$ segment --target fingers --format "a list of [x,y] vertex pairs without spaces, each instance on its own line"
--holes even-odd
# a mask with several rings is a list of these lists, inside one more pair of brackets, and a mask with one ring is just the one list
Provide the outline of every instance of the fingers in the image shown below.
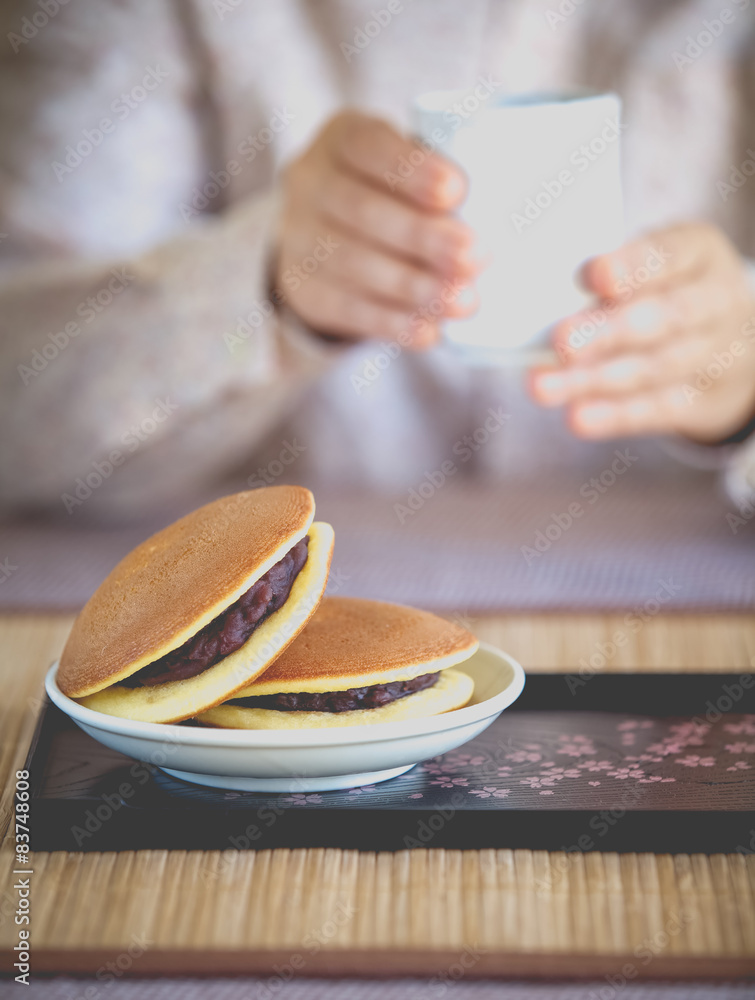
[[[678,434],[700,442],[718,442],[742,426],[742,414],[752,413],[753,399],[752,385],[741,380],[733,387],[717,385],[709,391],[694,393],[682,386],[669,386],[619,399],[594,399],[571,406],[567,411],[567,422],[574,434],[581,438],[596,439],[657,434]],[[734,407],[720,405],[724,396],[728,404],[735,403]]]
[[322,277],[303,284],[297,293],[297,311],[311,328],[327,333],[362,339],[369,338],[385,341],[396,341],[411,349],[423,349],[437,342],[439,335],[437,324],[416,313],[370,299],[359,291]]
[[476,306],[476,295],[469,286],[480,269],[471,252],[474,235],[467,225],[449,215],[465,195],[465,178],[453,164],[399,135],[389,124],[348,111],[329,122],[309,148],[286,168],[283,176],[286,193],[277,261],[277,275],[297,274],[297,262],[307,258],[319,234],[332,233],[337,249],[322,261],[316,273],[287,292],[289,305],[313,329],[338,336],[394,340],[411,349],[436,342],[440,318],[467,316]]
[[669,433],[683,426],[684,420],[689,404],[680,388],[672,387],[653,390],[618,400],[604,399],[594,399],[572,406],[567,412],[567,422],[574,433],[579,437],[593,439],[650,434]]
[[[743,415],[751,413],[755,396],[755,354],[740,342],[738,348],[716,345],[708,335],[672,343],[654,355],[627,356],[613,361],[603,370],[581,372],[582,379],[564,394],[567,423],[576,435],[585,438],[606,438],[631,434],[679,433],[701,441],[717,441],[742,424]],[[563,373],[543,373],[546,378]]]
[[661,385],[688,380],[693,377],[696,367],[711,361],[711,335],[699,334],[673,340],[656,351],[627,353],[590,366],[538,371],[532,374],[532,393],[541,405],[552,407],[591,397],[618,397],[653,389]]
[[553,330],[553,343],[562,362],[562,368],[534,371],[529,378],[532,396],[544,406],[566,406],[566,420],[575,434],[588,439],[642,434],[681,433],[699,440],[718,440],[752,408],[754,358],[737,337],[751,302],[740,257],[725,236],[711,226],[694,224],[673,227],[588,262],[582,275],[585,286],[601,297],[598,304],[558,323]]
[[431,307],[437,316],[468,316],[474,307],[476,297],[472,294],[462,295],[465,291],[471,292],[467,283],[445,280],[436,272],[419,267],[410,261],[391,254],[347,234],[336,231],[335,236],[339,244],[338,251],[328,260],[328,275],[334,279],[341,279],[354,288],[378,300],[384,300],[387,304],[408,310]]
[[366,179],[378,189],[394,193],[432,211],[451,211],[465,199],[467,188],[466,178],[459,168],[444,158],[419,146],[416,142],[402,136],[386,122],[354,113],[345,113],[336,119],[332,127],[332,146],[334,159],[344,168]]
[[691,276],[700,271],[718,255],[724,251],[725,241],[715,227],[696,223],[671,227],[630,242],[617,251],[591,259],[583,267],[580,276],[586,289],[603,298],[612,299],[624,296],[636,286],[642,287],[645,293],[665,286],[685,276]]
[[326,219],[359,237],[382,248],[431,268],[446,276],[474,273],[475,263],[471,255],[472,231],[458,220],[446,216],[434,217],[394,197],[375,190],[346,174],[335,172],[327,176],[317,195],[317,207]]
[[567,365],[587,365],[620,352],[653,349],[685,332],[713,327],[730,309],[730,297],[724,282],[715,277],[701,282],[680,285],[665,292],[641,298],[618,307],[607,304],[579,313],[560,322],[554,327],[552,338],[557,353]]

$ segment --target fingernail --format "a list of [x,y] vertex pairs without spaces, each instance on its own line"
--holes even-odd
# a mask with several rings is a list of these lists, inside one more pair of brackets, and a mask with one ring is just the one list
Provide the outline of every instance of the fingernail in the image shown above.
[[457,243],[447,247],[445,257],[445,271],[451,276],[462,281],[466,276],[475,275],[478,271],[477,262],[468,246]]
[[411,346],[419,350],[430,346],[435,342],[437,334],[436,329],[425,321],[421,321],[421,323],[411,331]]
[[596,372],[598,382],[605,382],[620,383],[639,376],[645,373],[647,369],[647,364],[643,358],[627,357],[620,357],[599,367]]
[[627,276],[628,271],[623,261],[620,257],[611,258],[609,265],[612,276],[616,282]]
[[554,372],[548,372],[548,373],[537,376],[535,382],[536,391],[547,403],[556,404],[562,402],[565,397],[567,384],[565,377],[562,373]]
[[579,268],[574,276],[574,282],[582,291],[587,292],[591,291],[587,278],[588,271],[592,259],[587,259]]
[[445,203],[455,203],[461,198],[465,190],[465,183],[462,177],[454,171],[448,173],[440,188],[442,198]]
[[543,377],[546,383],[554,394],[565,395],[572,392],[581,392],[588,388],[592,378],[591,370],[579,368],[570,368],[562,371],[549,373]]
[[576,416],[578,423],[583,427],[589,430],[598,430],[609,424],[613,415],[614,409],[610,404],[601,403],[599,404],[588,404],[578,409]]
[[456,305],[463,308],[472,306],[477,300],[477,294],[475,288],[469,284],[461,290],[454,300]]
[[661,311],[656,303],[648,302],[638,303],[627,310],[626,317],[627,326],[634,331],[641,333],[649,333],[655,330],[659,324],[661,319]]

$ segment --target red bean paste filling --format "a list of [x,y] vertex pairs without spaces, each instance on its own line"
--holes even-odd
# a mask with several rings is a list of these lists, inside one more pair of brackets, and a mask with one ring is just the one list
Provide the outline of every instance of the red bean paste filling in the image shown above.
[[302,692],[256,696],[234,699],[226,704],[249,708],[262,708],[283,711],[312,711],[338,713],[348,711],[381,707],[406,696],[433,686],[439,678],[439,672],[426,674],[407,680],[335,692],[318,693]]
[[309,536],[306,536],[233,604],[181,646],[138,671],[120,683],[131,688],[155,685],[171,681],[184,680],[198,675],[241,647],[266,618],[281,607],[287,599],[297,576],[307,561]]

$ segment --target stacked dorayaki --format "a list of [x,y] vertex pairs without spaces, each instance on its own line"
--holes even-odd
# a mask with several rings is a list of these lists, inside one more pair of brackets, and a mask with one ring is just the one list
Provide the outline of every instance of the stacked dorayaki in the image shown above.
[[169,723],[195,718],[202,725],[236,729],[292,729],[357,725],[425,717],[461,708],[472,697],[473,680],[456,666],[473,655],[479,643],[469,631],[430,613],[395,604],[344,597],[324,597],[335,536],[331,525],[314,521],[315,501],[309,490],[295,486],[278,486],[223,497],[185,516],[143,542],[117,565],[78,615],[62,655],[56,681],[63,693],[95,711],[138,721]]

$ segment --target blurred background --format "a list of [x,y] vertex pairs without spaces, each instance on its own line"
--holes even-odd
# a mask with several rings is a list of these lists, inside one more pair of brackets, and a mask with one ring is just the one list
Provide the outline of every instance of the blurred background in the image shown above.
[[[1,597],[7,605],[77,606],[130,545],[179,514],[228,491],[294,481],[315,489],[319,515],[333,522],[338,540],[331,587],[466,614],[499,608],[746,608],[755,600],[753,565],[755,362],[755,10],[749,0],[613,0],[569,2],[502,0],[325,0],[66,1],[7,0],[0,15],[0,281],[3,550],[8,555]],[[485,256],[457,215],[467,193],[465,177],[435,151],[411,142],[413,102],[426,91],[457,88],[489,94],[491,100],[580,89],[617,92],[623,104],[622,155],[627,244],[585,270],[589,309],[553,327],[556,348],[589,323],[589,354],[558,351],[553,370],[465,366],[442,342],[442,328],[476,308],[474,285]]]

